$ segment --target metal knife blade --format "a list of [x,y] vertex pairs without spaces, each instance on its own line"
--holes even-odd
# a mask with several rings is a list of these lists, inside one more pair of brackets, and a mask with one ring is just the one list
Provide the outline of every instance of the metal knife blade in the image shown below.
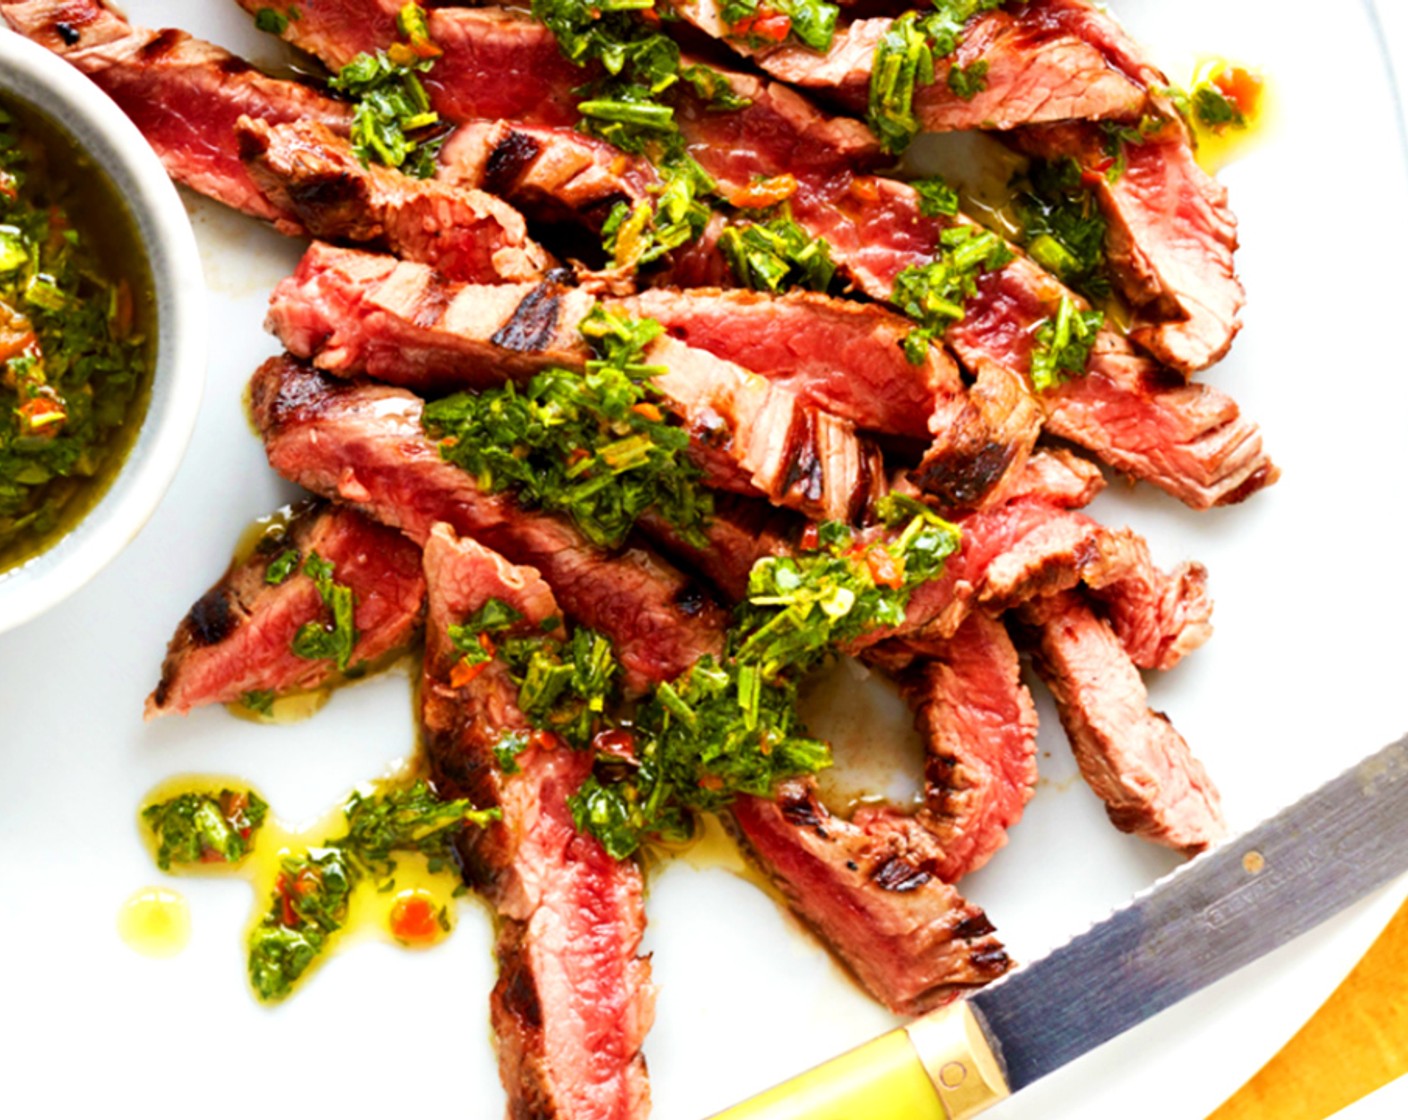
[[1406,735],[1261,824],[1176,870],[1084,933],[958,1004],[939,1010],[721,1114],[715,1120],[964,1120],[1188,996],[1294,939],[1408,869],[1408,739]]

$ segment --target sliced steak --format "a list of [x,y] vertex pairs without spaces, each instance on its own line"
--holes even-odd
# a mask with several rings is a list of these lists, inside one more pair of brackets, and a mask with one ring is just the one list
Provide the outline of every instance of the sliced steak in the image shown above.
[[834,949],[872,995],[897,1013],[916,1014],[947,1002],[968,989],[981,986],[1006,972],[1012,963],[983,911],[962,899],[938,874],[945,855],[934,837],[912,818],[888,808],[864,807],[849,822],[832,816],[818,798],[813,781],[795,780],[779,785],[776,801],[743,796],[731,810],[735,832],[797,913]]
[[302,84],[266,77],[229,52],[176,30],[153,31],[131,27],[115,12],[97,0],[3,0],[0,15],[15,30],[59,54],[98,84],[136,124],[173,178],[203,194],[256,217],[272,221],[290,221],[291,217],[265,198],[240,161],[234,125],[245,116],[270,122],[317,121],[336,131],[347,131],[351,108]]
[[1184,562],[1168,574],[1153,565],[1146,541],[1131,533],[1123,535],[1114,547],[1124,554],[1111,560],[1111,569],[1119,574],[1113,581],[1089,587],[1090,597],[1102,608],[1104,615],[1135,665],[1144,669],[1169,669],[1211,637],[1212,602],[1207,591],[1207,570],[1197,562]]
[[525,381],[549,365],[580,367],[590,354],[576,327],[595,301],[587,291],[566,285],[567,273],[555,272],[536,284],[454,284],[426,266],[383,255],[336,248],[316,241],[304,256],[296,272],[273,289],[266,325],[291,352],[338,376],[364,374],[422,392],[500,386],[508,379]]
[[1110,818],[1117,828],[1189,854],[1204,850],[1226,833],[1218,795],[1202,765],[1191,754],[1182,737],[1163,714],[1149,709],[1147,691],[1134,665],[1110,627],[1077,594],[1067,593],[1037,600],[1020,609],[1019,618],[1030,629],[1036,669],[1050,689],[1085,780],[1104,801]]
[[632,688],[652,680],[674,678],[705,653],[720,654],[724,614],[703,589],[648,550],[634,545],[614,554],[590,545],[567,520],[545,512],[520,509],[509,495],[484,493],[467,473],[441,459],[419,424],[423,402],[409,392],[381,385],[340,382],[286,356],[272,359],[257,371],[251,383],[251,409],[273,468],[286,478],[314,492],[346,501],[424,544],[434,523],[441,520],[519,563],[538,567],[568,614],[587,626],[611,633]]
[[[314,580],[303,572],[302,564],[313,552],[334,566],[333,580],[350,588],[355,596],[354,619],[358,635],[349,663],[354,668],[409,648],[420,631],[425,589],[418,547],[400,533],[377,523],[353,510],[318,501],[299,511],[288,523],[283,536],[266,536],[247,559],[232,564],[223,577],[194,604],[170,641],[159,684],[146,702],[146,718],[185,713],[204,704],[239,702],[250,693],[282,694],[314,690],[341,677],[333,660],[306,660],[293,653],[293,640],[304,624],[326,620],[328,612]],[[275,585],[266,577],[275,560],[292,566],[287,577]],[[292,550],[296,564],[286,556]]]
[[[1137,143],[1124,143],[1125,171],[1112,181],[1106,174],[1086,175],[1109,225],[1105,255],[1122,293],[1136,310],[1130,329],[1131,340],[1168,366],[1185,373],[1203,369],[1225,355],[1240,327],[1245,294],[1235,272],[1234,255],[1238,245],[1236,220],[1229,208],[1227,189],[1198,166],[1187,128],[1172,114],[1160,130]],[[1076,124],[1024,129],[1014,137],[1020,149],[1049,160],[1069,156],[1088,169],[1108,163],[1105,134],[1095,126]]]
[[716,495],[714,514],[705,530],[707,547],[699,547],[685,540],[667,523],[649,514],[642,520],[641,526],[646,535],[668,554],[707,578],[728,602],[739,602],[747,596],[750,572],[758,561],[768,557],[790,555],[795,551],[797,539],[805,522],[795,514],[760,500],[731,494]]
[[426,543],[424,561],[430,602],[421,707],[423,733],[436,791],[446,798],[469,797],[477,807],[499,807],[502,819],[465,836],[461,844],[467,876],[489,899],[500,918],[496,952],[501,973],[490,1001],[502,1081],[509,1098],[508,1115],[576,1120],[644,1120],[649,1110],[649,1088],[641,1046],[652,1021],[654,996],[649,961],[638,952],[645,925],[642,876],[635,862],[613,860],[597,840],[576,831],[568,801],[591,770],[592,754],[538,739],[516,758],[517,772],[506,775],[495,760],[494,747],[502,733],[532,731],[517,706],[517,691],[503,662],[495,661],[469,683],[456,688],[452,674],[460,656],[446,632],[495,598],[521,613],[523,627],[537,633],[541,624],[560,616],[551,591],[534,569],[517,567],[472,541],[457,539],[446,524],[435,525]]
[[549,254],[529,238],[523,217],[501,200],[476,189],[417,179],[378,164],[363,165],[353,152],[350,142],[313,120],[273,125],[266,121],[243,118],[236,125],[240,156],[257,186],[280,213],[296,217],[278,223],[285,232],[321,238],[375,243],[400,257],[429,264],[448,277],[462,282],[495,283],[537,280],[553,265]]
[[[293,353],[342,376],[367,373],[410,388],[480,387],[551,366],[580,368],[590,355],[575,327],[594,301],[584,290],[563,288],[555,277],[536,287],[510,286],[503,291],[454,284],[427,267],[354,251],[314,245],[294,277],[275,290],[268,324]],[[645,360],[666,367],[652,383],[695,438],[692,446],[711,486],[762,495],[818,518],[858,520],[882,491],[884,478],[879,450],[856,435],[853,424],[808,405],[786,386],[756,377],[735,364],[662,337],[651,345]]]
[[915,711],[917,727],[925,746],[925,803],[918,818],[934,834],[944,854],[936,874],[950,884],[982,866],[1004,843],[1034,792],[1037,775],[1036,747],[1037,717],[1031,695],[1023,682],[1017,653],[1002,622],[980,612],[971,614],[950,640],[926,645],[923,659],[901,678],[904,694]]
[[[933,82],[916,84],[912,110],[923,130],[1008,129],[1024,124],[1070,120],[1093,120],[1138,116],[1147,96],[1142,86],[1112,66],[1101,51],[1067,27],[1057,6],[1034,1],[1009,11],[1001,9],[983,13],[968,22],[961,45],[951,57],[935,62]],[[824,96],[851,113],[866,114],[875,50],[892,25],[890,18],[858,19],[837,32],[830,50],[822,56],[801,45],[788,44],[759,53],[758,64],[773,77]],[[985,86],[967,99],[954,92],[947,79],[954,66],[968,68],[981,63],[986,65]]]
[[618,203],[634,204],[649,197],[649,189],[660,184],[654,166],[642,157],[626,155],[613,146],[571,129],[528,126],[508,121],[467,123],[455,131],[440,151],[438,177],[447,182],[472,186],[503,198],[538,221],[573,221],[597,232]]
[[[584,82],[583,72],[563,57],[551,32],[525,15],[490,7],[476,9],[443,7],[426,12],[431,41],[443,52],[431,70],[420,76],[434,110],[451,122],[507,120],[549,126],[574,125],[578,117],[573,89]],[[403,6],[402,0],[318,0],[299,7],[300,19],[289,19],[281,34],[286,41],[314,55],[335,72],[359,54],[387,48],[399,38],[395,17]],[[265,0],[237,0],[251,15],[268,6]]]

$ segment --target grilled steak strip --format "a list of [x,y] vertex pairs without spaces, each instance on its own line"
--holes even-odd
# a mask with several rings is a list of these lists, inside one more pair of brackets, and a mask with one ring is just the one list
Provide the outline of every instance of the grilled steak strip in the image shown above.
[[231,207],[268,221],[288,221],[292,218],[266,199],[239,159],[234,125],[243,115],[275,123],[313,120],[343,132],[350,125],[350,108],[301,84],[267,77],[229,52],[175,30],[154,31],[132,27],[99,0],[2,0],[0,14],[13,29],[65,58],[102,88],[134,122],[161,159],[172,178]]
[[[288,523],[282,540],[267,536],[247,559],[236,563],[192,607],[170,640],[159,683],[146,702],[146,718],[186,713],[198,705],[239,702],[247,693],[268,692],[279,694],[313,690],[339,677],[333,660],[307,660],[292,653],[292,642],[303,624],[324,620],[328,613],[314,580],[302,572],[302,562],[314,552],[334,566],[334,581],[352,588],[356,603],[354,616],[358,634],[350,665],[372,662],[410,647],[420,630],[425,590],[418,549],[410,540],[353,510],[318,502],[301,509]],[[275,586],[266,578],[270,566],[290,549],[298,554],[298,568]]]
[[[915,85],[913,111],[923,130],[1008,129],[1025,124],[1055,121],[1137,117],[1147,97],[1143,86],[1113,66],[1097,46],[1081,38],[1079,24],[1059,5],[1035,0],[1010,11],[1000,9],[979,14],[968,22],[960,46],[951,57],[935,61],[933,82]],[[858,115],[866,114],[875,51],[894,21],[887,18],[858,19],[837,30],[830,49],[822,55],[796,42],[756,50],[729,35],[717,0],[674,0],[670,7],[690,23],[751,58],[772,77],[813,92]],[[986,64],[985,85],[967,100],[953,91],[947,80],[953,66],[967,68],[979,63]]]
[[439,155],[437,177],[446,182],[473,186],[503,198],[535,219],[546,222],[567,221],[580,223],[597,233],[619,201],[632,205],[649,197],[649,188],[659,185],[659,177],[649,160],[623,153],[613,146],[569,128],[532,126],[509,121],[465,123],[449,137]]
[[937,874],[945,855],[934,837],[916,820],[889,808],[862,807],[849,822],[832,816],[819,799],[812,781],[795,779],[778,786],[776,801],[742,796],[731,810],[733,829],[798,914],[835,950],[869,992],[896,1013],[916,1014],[947,1002],[967,988],[980,987],[1006,972],[1012,963],[983,911],[965,900]]
[[508,1115],[573,1120],[644,1120],[649,1110],[649,1087],[641,1047],[652,1020],[654,996],[648,959],[638,954],[645,923],[642,876],[635,862],[613,860],[596,839],[577,833],[568,801],[592,768],[592,754],[548,742],[535,742],[516,758],[517,773],[504,774],[493,751],[502,733],[533,731],[517,707],[517,691],[503,663],[496,660],[469,684],[455,688],[451,674],[460,657],[446,631],[495,598],[521,613],[525,630],[560,616],[551,592],[534,569],[510,566],[503,558],[437,524],[425,545],[425,574],[429,589],[427,645],[421,700],[422,727],[436,791],[445,798],[467,797],[480,807],[498,806],[503,818],[461,840],[466,877],[489,899],[500,919],[496,950],[500,972],[490,1001],[502,1081],[509,1098]]
[[[1236,220],[1228,206],[1228,190],[1198,166],[1188,131],[1172,108],[1165,106],[1167,118],[1162,128],[1139,143],[1124,144],[1125,171],[1114,180],[1099,174],[1087,176],[1109,225],[1105,251],[1113,278],[1136,311],[1130,330],[1131,340],[1168,366],[1185,373],[1203,369],[1225,356],[1240,326],[1245,292],[1235,272],[1234,254],[1238,244]],[[1011,139],[1024,152],[1050,160],[1069,156],[1088,169],[1105,162],[1105,135],[1098,127],[1073,123],[1020,130]]]
[[1225,832],[1218,795],[1205,771],[1164,714],[1150,710],[1145,686],[1116,635],[1076,593],[1066,593],[1033,601],[1019,610],[1020,621],[1029,628],[1036,669],[1051,691],[1083,776],[1106,804],[1108,815],[1117,828],[1187,853],[1197,853],[1218,840]]
[[678,675],[705,653],[720,654],[724,614],[701,588],[648,550],[633,545],[616,554],[591,546],[563,517],[519,508],[508,494],[485,494],[468,474],[443,460],[420,426],[422,400],[405,391],[375,384],[338,382],[286,356],[269,360],[256,372],[251,384],[251,407],[272,467],[287,479],[325,496],[340,498],[424,544],[434,523],[441,520],[519,563],[538,567],[568,614],[583,624],[612,634],[630,686]]
[[[525,16],[496,8],[440,8],[426,12],[430,39],[443,52],[421,80],[435,110],[451,122],[510,120],[552,126],[572,126],[578,119],[573,89],[584,83],[583,72],[563,57],[551,33]],[[395,18],[403,4],[400,0],[317,0],[299,8],[301,19],[290,19],[280,35],[288,42],[312,54],[335,72],[359,54],[386,48],[399,38]],[[264,0],[237,0],[252,15],[267,6]]]
[[[566,289],[553,277],[536,287],[478,288],[450,283],[426,266],[315,244],[293,277],[276,288],[268,324],[294,354],[342,376],[366,373],[411,388],[480,387],[556,365],[579,369],[590,355],[575,326],[593,302],[581,289]],[[753,376],[737,365],[666,337],[653,343],[645,359],[667,367],[652,383],[695,437],[692,450],[712,486],[765,496],[815,517],[854,520],[863,515],[884,484],[879,450],[857,437],[852,424],[806,404],[785,385]]]
[[276,222],[287,233],[378,244],[398,256],[430,264],[446,276],[459,281],[485,283],[537,280],[553,265],[549,254],[529,238],[523,217],[502,201],[475,189],[416,179],[377,164],[363,165],[354,154],[350,142],[313,120],[278,125],[245,117],[236,124],[239,153],[253,180],[276,210],[297,219]]
[[1018,655],[1002,622],[981,613],[972,613],[951,639],[925,647],[926,658],[901,678],[904,694],[915,711],[917,727],[925,744],[925,803],[918,818],[936,837],[944,855],[935,873],[950,884],[982,866],[1007,841],[1007,830],[1019,820],[1034,791],[1037,775],[1036,748],[1037,716],[1030,693],[1022,682]]

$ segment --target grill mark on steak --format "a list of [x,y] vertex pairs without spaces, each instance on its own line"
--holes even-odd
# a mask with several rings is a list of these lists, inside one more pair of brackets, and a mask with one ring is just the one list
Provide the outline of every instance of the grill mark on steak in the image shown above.
[[918,889],[933,878],[929,872],[915,866],[899,856],[887,856],[871,871],[871,878],[882,890],[905,893]]
[[352,510],[310,502],[289,520],[281,539],[267,538],[245,560],[232,564],[217,584],[197,600],[170,640],[160,680],[146,706],[146,718],[186,713],[196,706],[238,702],[246,693],[267,691],[277,694],[315,689],[338,677],[333,660],[305,660],[292,652],[293,639],[304,624],[324,620],[327,611],[314,581],[299,569],[274,586],[265,577],[275,558],[290,548],[302,559],[315,551],[334,567],[334,578],[354,592],[357,637],[351,664],[376,664],[409,647],[420,630],[424,590],[419,549],[402,535],[373,522]]
[[542,144],[526,132],[518,130],[508,130],[492,149],[485,164],[484,175],[484,188],[494,194],[504,195],[542,150]]
[[55,31],[64,45],[72,47],[78,45],[81,40],[81,33],[67,22],[57,22],[53,25]]
[[639,689],[650,680],[675,678],[703,654],[720,654],[724,617],[715,604],[686,612],[675,599],[693,583],[649,550],[634,544],[615,554],[590,545],[567,519],[518,507],[509,495],[484,493],[467,473],[444,461],[419,424],[423,401],[408,392],[377,384],[337,382],[286,356],[266,361],[251,381],[251,412],[264,439],[271,466],[287,479],[325,496],[341,498],[423,544],[434,522],[443,521],[517,562],[538,567],[571,618],[613,637],[629,688]]
[[556,279],[549,279],[535,287],[515,308],[508,322],[491,336],[490,341],[493,345],[522,353],[540,351],[546,348],[558,332],[562,308],[562,284]]

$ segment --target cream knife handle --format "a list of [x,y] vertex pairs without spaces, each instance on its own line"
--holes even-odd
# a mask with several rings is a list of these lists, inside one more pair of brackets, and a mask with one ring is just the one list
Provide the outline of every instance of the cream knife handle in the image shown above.
[[715,1116],[712,1120],[967,1120],[1009,1095],[1000,1062],[971,1008],[963,1002],[936,1011]]

